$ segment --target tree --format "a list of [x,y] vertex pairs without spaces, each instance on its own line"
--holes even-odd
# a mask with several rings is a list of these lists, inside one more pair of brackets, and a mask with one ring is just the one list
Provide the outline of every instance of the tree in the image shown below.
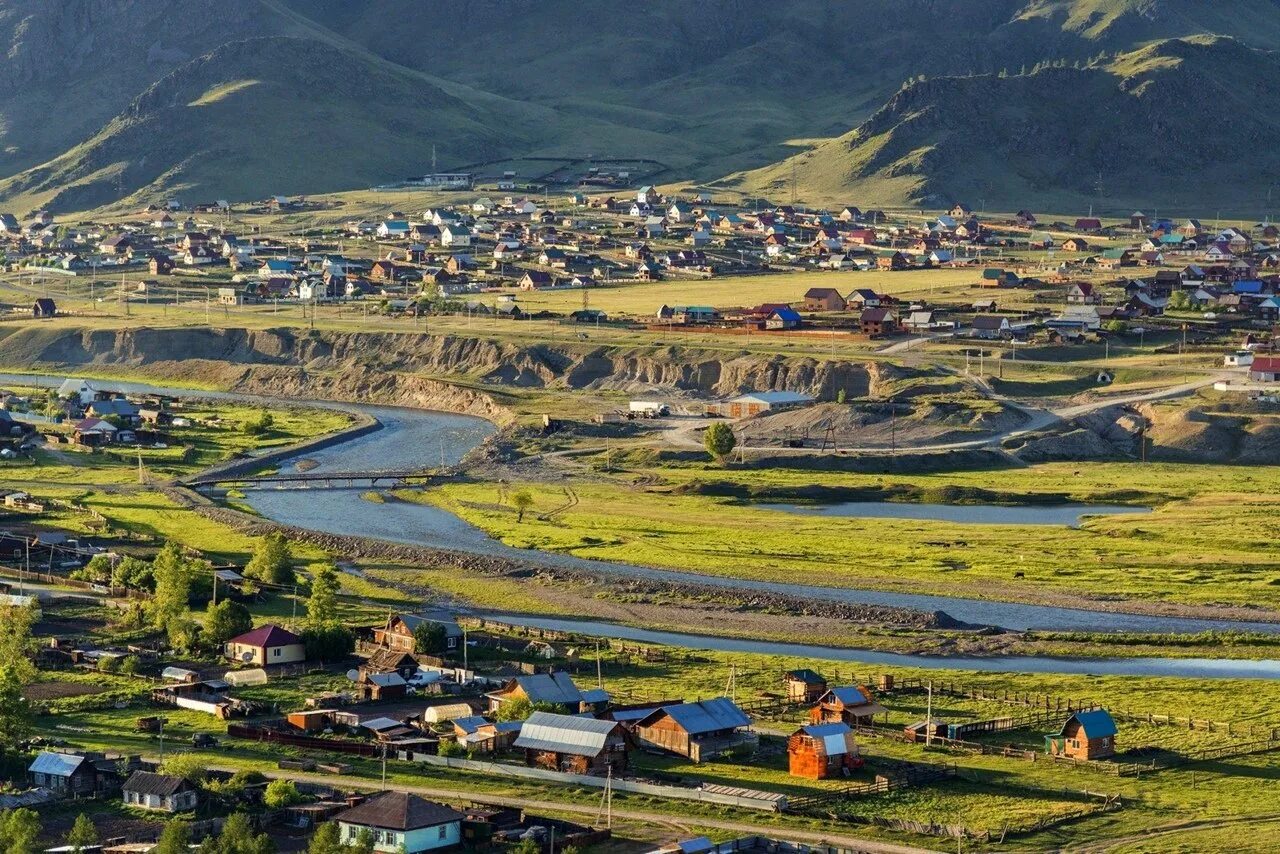
[[1114,319],[1107,322],[1104,327],[1107,332],[1114,334],[1123,334],[1126,330],[1127,327],[1123,321],[1116,319]]
[[526,838],[508,849],[509,854],[541,854],[542,850],[541,843],[531,838]]
[[341,840],[340,829],[336,822],[325,822],[318,827],[310,840],[307,850],[307,854],[344,854],[345,848]]
[[209,645],[220,646],[232,638],[250,631],[253,627],[251,614],[245,606],[232,600],[225,599],[216,605],[211,605],[207,608],[204,623],[204,638]]
[[273,854],[275,846],[268,835],[255,833],[248,816],[243,813],[234,813],[226,819],[221,832],[217,838],[216,847],[212,850],[218,854]]
[[371,829],[365,828],[359,832],[354,844],[347,847],[354,854],[373,854],[374,850],[375,842]]
[[355,639],[351,631],[339,623],[321,627],[309,626],[302,631],[300,636],[304,644],[307,658],[323,662],[345,659],[354,651]]
[[207,776],[207,761],[204,757],[188,752],[177,752],[168,756],[162,766],[163,773],[172,776],[180,777],[197,786],[202,785]]
[[330,564],[326,564],[316,571],[312,578],[310,594],[307,605],[307,623],[311,628],[325,628],[338,625],[337,596],[340,589],[340,581],[335,567]]
[[0,662],[13,667],[16,677],[24,684],[29,683],[36,676],[36,669],[32,661],[32,628],[36,620],[36,613],[33,607],[22,607],[10,605],[0,605]]
[[36,811],[25,807],[12,810],[5,810],[0,815],[0,845],[7,854],[36,854],[44,849],[36,844],[42,832],[40,817]]
[[0,666],[0,744],[5,749],[14,747],[30,735],[33,725],[33,714],[29,703],[24,695],[27,680],[23,676],[25,667],[30,667],[28,662],[8,662]]
[[438,755],[444,757],[459,757],[464,756],[467,752],[466,747],[454,738],[449,740],[441,740],[438,745]]
[[94,824],[85,813],[79,813],[71,829],[67,834],[66,841],[74,854],[81,854],[87,847],[95,846],[98,842],[98,835]]
[[415,651],[420,654],[436,655],[445,651],[447,640],[447,632],[443,624],[423,620],[414,630]]
[[167,634],[171,645],[184,650],[191,640],[189,599],[191,592],[190,568],[177,545],[170,541],[161,549],[152,563],[155,585],[155,591],[149,608],[152,625]]
[[112,585],[141,590],[151,590],[154,586],[154,573],[151,563],[132,557],[125,557],[114,569],[111,576]]
[[244,575],[268,584],[285,585],[294,584],[291,547],[284,535],[279,532],[272,532],[259,539],[255,545],[254,554],[245,568]]
[[165,823],[164,828],[155,847],[151,850],[150,854],[189,854],[190,836],[190,831],[186,822],[176,820],[172,820]]
[[714,422],[706,429],[704,437],[704,445],[709,454],[714,458],[722,462],[730,455],[736,446],[737,441],[732,429],[728,424],[721,422]]
[[263,793],[263,802],[269,809],[280,809],[301,803],[305,799],[291,780],[277,779],[268,784]]
[[269,412],[264,411],[253,421],[245,423],[243,429],[246,434],[251,436],[260,437],[267,435],[271,432],[275,424],[273,415]]
[[517,697],[500,703],[496,716],[499,721],[515,721],[526,720],[534,711],[559,712],[563,710],[553,704],[543,702],[533,703],[526,697]]
[[521,489],[512,494],[510,499],[513,507],[518,511],[518,523],[522,522],[525,511],[532,507],[534,503],[534,499],[531,493],[526,489]]
[[846,390],[842,388],[837,393],[836,399],[836,403],[841,405],[845,404],[847,396]]

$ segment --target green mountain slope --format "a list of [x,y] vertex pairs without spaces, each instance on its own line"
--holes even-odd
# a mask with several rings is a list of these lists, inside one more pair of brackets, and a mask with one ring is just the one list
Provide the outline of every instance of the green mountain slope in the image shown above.
[[[395,0],[0,0],[0,202],[73,205],[188,186],[197,196],[259,194],[267,183],[280,192],[354,187],[420,170],[434,142],[445,169],[495,153],[650,157],[668,165],[664,180],[709,180],[729,173],[766,168],[749,182],[773,185],[778,167],[805,140],[837,138],[876,113],[879,127],[894,113],[879,114],[886,101],[903,105],[902,82],[925,74],[930,82],[913,97],[927,99],[940,78],[1011,80],[1044,61],[1086,64],[1171,39],[1220,34],[1259,49],[1280,49],[1280,18],[1275,0],[981,0],[699,0],[475,0],[455,5]],[[932,168],[914,169],[897,141],[867,170],[875,145],[863,141],[852,160],[813,152],[804,171],[814,193],[843,193],[852,179],[888,200],[938,192]],[[250,39],[304,38],[311,47],[276,64],[233,47]],[[1079,183],[1057,186],[1064,168],[1009,186],[1010,192],[1079,195]],[[1081,102],[1089,132],[1108,128],[1106,117]],[[185,106],[218,87],[230,87],[198,108]],[[986,83],[955,84],[954,98]]]
[[1037,67],[1020,74],[932,78],[907,84],[859,128],[767,168],[730,177],[726,185],[779,197],[792,193],[809,202],[914,203],[933,208],[960,200],[1004,211],[1026,207],[1125,211],[1133,207],[1203,207],[1214,205],[1255,212],[1264,211],[1269,178],[1280,165],[1280,156],[1268,142],[1280,128],[1280,56],[1226,38],[1202,37],[1161,42],[1090,65]]
[[0,184],[0,196],[44,197],[54,207],[91,207],[115,201],[124,190],[143,188],[156,193],[198,192],[201,197],[255,198],[277,193],[323,192],[384,181],[430,165],[433,144],[443,159],[482,158],[520,148],[527,141],[513,128],[422,81],[373,66],[358,57],[312,40],[277,37],[233,42],[178,68],[150,87],[99,133],[65,154]]

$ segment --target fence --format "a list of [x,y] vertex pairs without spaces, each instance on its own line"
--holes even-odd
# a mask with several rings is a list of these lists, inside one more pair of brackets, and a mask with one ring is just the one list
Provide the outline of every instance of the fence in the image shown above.
[[931,783],[957,776],[957,768],[953,765],[903,764],[896,774],[878,776],[874,782],[850,784],[834,790],[811,796],[789,798],[785,811],[821,817],[829,817],[831,805],[846,800],[886,793],[898,789]]
[[373,757],[382,755],[380,746],[370,743],[346,741],[287,733],[263,727],[232,724],[227,727],[227,736],[261,742],[288,745],[356,756]]
[[777,793],[723,787],[693,788],[656,784],[628,778],[607,778],[554,771],[549,769],[415,753],[408,753],[401,756],[415,762],[500,776],[525,778],[565,784],[603,788],[608,785],[615,791],[648,795],[661,798],[711,803],[769,812],[787,812],[789,800],[787,796]]

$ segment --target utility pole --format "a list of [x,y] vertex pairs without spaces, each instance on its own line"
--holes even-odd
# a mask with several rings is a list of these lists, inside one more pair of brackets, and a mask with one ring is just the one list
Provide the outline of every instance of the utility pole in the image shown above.
[[933,731],[932,708],[932,679],[928,684],[926,723],[926,748],[930,748],[932,743]]
[[600,652],[600,646],[599,639],[596,638],[595,645],[597,672],[597,687],[603,689],[602,674],[602,668]]

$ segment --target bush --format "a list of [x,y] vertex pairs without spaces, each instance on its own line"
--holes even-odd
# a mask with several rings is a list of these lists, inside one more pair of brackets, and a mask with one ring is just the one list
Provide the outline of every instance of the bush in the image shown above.
[[457,740],[442,740],[439,744],[438,751],[438,755],[445,757],[461,757],[467,754],[466,748]]

